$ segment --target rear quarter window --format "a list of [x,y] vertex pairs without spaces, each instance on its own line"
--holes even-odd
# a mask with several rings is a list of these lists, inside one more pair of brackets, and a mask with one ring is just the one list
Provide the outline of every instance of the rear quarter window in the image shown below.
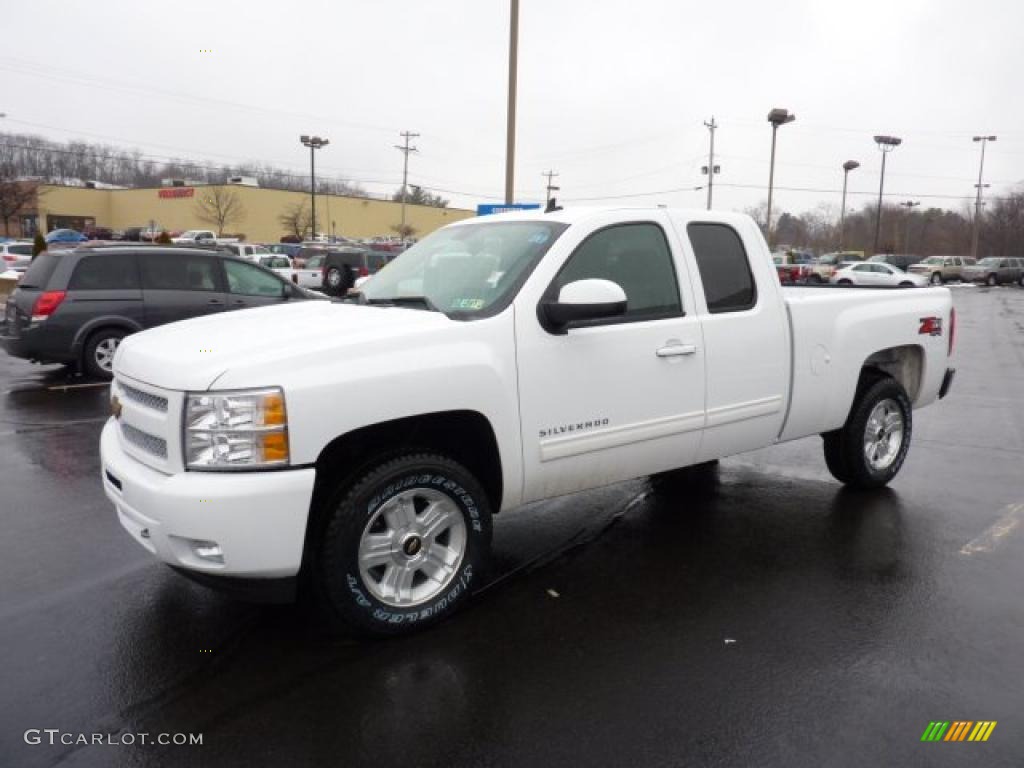
[[41,290],[45,290],[56,268],[62,258],[62,254],[55,252],[43,251],[33,260],[20,281],[19,287],[26,288],[37,288]]
[[736,231],[728,225],[715,223],[690,223],[687,230],[697,263],[709,313],[714,314],[747,310],[755,306],[757,298],[756,287],[742,240]]

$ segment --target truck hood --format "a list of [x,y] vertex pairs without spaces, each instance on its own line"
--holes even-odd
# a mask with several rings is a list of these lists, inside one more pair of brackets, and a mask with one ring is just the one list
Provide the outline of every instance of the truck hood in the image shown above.
[[355,346],[371,349],[390,338],[407,337],[415,345],[414,336],[463,325],[438,312],[385,306],[367,306],[321,301],[298,301],[293,303],[215,314],[169,324],[127,337],[118,348],[114,364],[115,373],[166,389],[200,391],[207,389],[227,371],[241,366],[273,369],[277,366],[292,367],[299,359],[323,355],[352,356]]

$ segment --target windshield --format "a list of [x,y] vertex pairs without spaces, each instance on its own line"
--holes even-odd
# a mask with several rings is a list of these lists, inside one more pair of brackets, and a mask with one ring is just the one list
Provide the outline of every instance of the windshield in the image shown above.
[[368,303],[386,303],[404,299],[425,299],[424,305],[447,314],[467,318],[486,316],[504,307],[534,266],[568,225],[549,221],[481,222],[439,229],[400,255],[363,287],[362,293]]

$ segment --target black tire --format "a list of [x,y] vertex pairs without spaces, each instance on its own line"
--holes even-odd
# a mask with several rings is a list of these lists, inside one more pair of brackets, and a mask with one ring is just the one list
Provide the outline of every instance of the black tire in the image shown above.
[[994,274],[989,274],[986,278],[986,285],[991,287],[995,287],[998,283],[998,277]]
[[899,287],[907,288],[911,288],[914,287],[914,283],[913,283],[909,281],[903,281],[899,283]]
[[111,347],[114,351],[127,334],[124,330],[117,328],[104,328],[96,331],[90,335],[83,349],[82,370],[90,377],[103,380],[108,380],[112,378],[112,357]]
[[1019,286],[1023,288],[1024,288],[1024,274],[1023,272],[1018,281]]
[[324,288],[326,293],[333,296],[343,296],[347,294],[349,289],[355,284],[350,269],[343,265],[341,266],[330,266],[327,270],[324,277]]
[[[881,374],[867,375],[861,385],[845,425],[840,429],[823,435],[825,460],[830,472],[837,480],[851,487],[864,489],[884,487],[898,474],[908,452],[912,435],[912,406],[904,388],[893,378]],[[875,457],[875,463],[869,460],[865,440],[875,407],[892,408],[891,416],[898,414],[901,431],[897,448],[890,459]],[[891,447],[888,437],[885,446]]]
[[851,285],[853,284],[851,280],[846,278],[842,278],[837,281],[838,286],[839,285]]
[[932,285],[936,285],[938,286],[943,285],[944,281],[941,273],[937,272],[932,274],[929,281]]
[[[468,470],[445,456],[424,453],[406,455],[383,462],[354,481],[339,488],[328,503],[322,535],[314,543],[314,558],[311,573],[318,610],[330,630],[351,628],[365,635],[382,636],[406,634],[438,623],[466,602],[473,586],[481,581],[489,558],[492,528],[490,506],[483,488]],[[424,571],[415,570],[415,565],[438,567],[427,555],[437,543],[452,553],[461,547],[460,558],[443,566],[451,571],[439,579],[430,579]],[[450,527],[432,535],[419,525],[426,523],[427,495],[449,509]],[[365,536],[382,538],[385,546],[374,559],[385,562],[360,568],[360,549]],[[409,574],[408,599],[403,606],[400,590],[398,598],[390,602],[382,592],[391,590],[389,574]],[[400,509],[408,510],[411,503],[414,519],[392,528],[385,510],[390,509],[401,519]],[[427,591],[418,601],[412,590]],[[408,501],[404,506],[396,499],[401,496]],[[393,542],[387,550],[387,538]]]
[[822,284],[823,280],[820,275],[815,273],[811,273],[813,274],[809,275],[806,281],[807,283],[816,284]]

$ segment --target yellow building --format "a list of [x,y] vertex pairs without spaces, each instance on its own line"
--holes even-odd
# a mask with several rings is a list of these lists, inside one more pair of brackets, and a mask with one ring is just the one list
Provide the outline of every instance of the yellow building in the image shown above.
[[[42,184],[35,210],[24,210],[15,225],[27,233],[34,227],[46,232],[59,228],[87,229],[95,226],[117,230],[154,225],[159,230],[217,229],[217,225],[201,217],[201,200],[209,200],[215,189],[228,190],[238,197],[241,213],[224,222],[224,234],[242,235],[250,242],[277,242],[290,231],[279,219],[305,202],[308,213],[310,197],[309,193],[237,185],[168,187],[137,189],[98,189]],[[401,204],[396,202],[345,196],[318,194],[315,200],[318,232],[360,238],[394,234],[401,221]],[[408,204],[406,208],[406,223],[413,228],[413,236],[421,237],[449,223],[474,216],[475,211]]]

